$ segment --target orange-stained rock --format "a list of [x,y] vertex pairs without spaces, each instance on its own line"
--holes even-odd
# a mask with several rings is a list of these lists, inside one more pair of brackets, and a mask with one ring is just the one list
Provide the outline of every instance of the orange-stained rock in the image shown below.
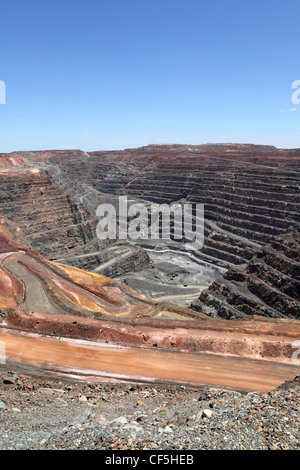
[[136,291],[118,281],[112,280],[103,275],[49,261],[33,250],[22,245],[19,240],[19,234],[14,233],[11,224],[1,223],[0,228],[0,307],[7,308],[19,306],[26,310],[41,311],[46,313],[69,314],[92,318],[117,317],[165,317],[177,319],[183,318],[195,321],[206,319],[204,315],[198,314],[189,309],[170,304],[155,301]]

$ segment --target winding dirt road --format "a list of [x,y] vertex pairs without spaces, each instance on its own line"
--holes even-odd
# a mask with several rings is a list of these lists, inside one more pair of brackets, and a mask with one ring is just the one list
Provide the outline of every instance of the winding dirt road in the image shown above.
[[57,339],[44,336],[14,332],[4,329],[0,330],[0,341],[5,343],[6,360],[75,375],[83,379],[87,377],[92,380],[99,381],[107,379],[122,380],[130,380],[148,382],[172,382],[197,385],[206,385],[245,391],[252,391],[267,392],[300,374],[300,367],[269,362],[232,357],[225,357],[201,354],[194,354],[112,346],[93,342],[70,339]]

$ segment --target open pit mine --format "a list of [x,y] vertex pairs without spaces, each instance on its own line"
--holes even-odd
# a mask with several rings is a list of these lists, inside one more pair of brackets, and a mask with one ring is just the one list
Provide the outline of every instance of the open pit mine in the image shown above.
[[[123,382],[189,384],[195,386],[206,385],[244,391],[269,391],[300,374],[300,269],[300,214],[299,209],[300,149],[278,149],[274,147],[245,144],[212,144],[193,146],[175,145],[156,145],[120,151],[85,152],[81,150],[16,152],[0,155],[0,343],[4,346],[6,362],[32,368],[38,372],[90,382]],[[184,239],[143,237],[138,239],[100,239],[97,235],[97,207],[101,204],[117,205],[120,196],[126,196],[130,204],[204,204],[204,243],[200,250],[188,250]]]

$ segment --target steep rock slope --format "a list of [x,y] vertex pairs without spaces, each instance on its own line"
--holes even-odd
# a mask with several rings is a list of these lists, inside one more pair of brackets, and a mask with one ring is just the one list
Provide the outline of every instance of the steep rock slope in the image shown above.
[[281,150],[268,146],[236,145],[188,146],[153,146],[116,152],[92,152],[89,156],[64,159],[59,163],[76,180],[79,174],[81,181],[100,192],[115,195],[127,195],[133,198],[159,203],[172,203],[176,201],[205,204],[205,242],[201,252],[201,257],[213,263],[217,260],[226,267],[248,261],[259,248],[300,221],[299,207],[300,159],[300,150]]
[[[72,180],[59,166],[48,163],[37,163],[28,159],[34,157],[29,153],[24,152],[28,158],[22,154],[0,155],[0,213],[8,219],[14,222],[22,231],[31,247],[50,259],[59,259],[68,264],[90,270],[108,262],[113,252],[105,249],[110,245],[99,241],[96,235],[96,227],[98,220],[95,213],[90,213],[88,209],[81,201],[81,194],[74,190]],[[102,273],[120,275],[137,268],[147,266],[149,262],[147,254],[137,247],[132,247],[126,259],[121,258],[113,270],[108,269]],[[40,158],[47,152],[41,152]]]
[[219,317],[229,319],[241,318],[256,314],[274,318],[291,318],[300,320],[300,226],[279,237],[270,244],[264,246],[248,264],[233,267],[220,278],[213,282],[210,287],[202,292],[198,300],[191,305],[197,311],[204,312],[213,317]]
[[[133,287],[158,298],[174,296],[178,300],[185,296],[185,303],[199,297],[199,290],[232,266],[247,264],[266,244],[270,244],[300,222],[299,197],[300,173],[300,149],[278,149],[272,146],[262,146],[246,144],[212,144],[193,146],[175,145],[152,145],[137,149],[129,149],[122,151],[82,152],[78,150],[66,151],[19,152],[0,157],[8,165],[12,160],[24,166],[27,161],[30,168],[22,169],[19,176],[26,171],[27,175],[22,184],[14,182],[16,168],[2,171],[4,194],[0,200],[0,211],[20,225],[33,247],[46,256],[74,266],[96,271],[114,278],[119,277]],[[126,195],[132,202],[161,203],[202,203],[205,207],[204,247],[192,253],[194,266],[205,273],[204,262],[217,269],[217,274],[210,273],[207,279],[190,276],[188,272],[190,253],[185,253],[186,269],[181,267],[180,276],[172,258],[175,250],[182,256],[183,243],[179,241],[151,243],[147,240],[137,240],[134,245],[127,242],[99,244],[95,232],[97,203],[117,201],[119,195]],[[156,253],[157,245],[167,255],[162,259],[163,273],[153,270],[147,254],[156,262],[160,255]],[[41,174],[48,180],[44,194],[39,193]],[[273,315],[296,316],[284,311],[277,310]],[[127,276],[143,269],[143,275]],[[247,307],[250,313],[258,313],[255,308]],[[30,225],[25,221],[29,214],[32,218]],[[35,183],[30,182],[29,174],[34,175]],[[35,201],[36,211],[30,206]],[[254,296],[254,283],[251,288]]]
[[259,248],[300,221],[299,205],[300,163],[300,149],[286,150],[268,146],[233,144],[209,144],[200,146],[171,145],[151,146],[120,151],[86,153],[78,151],[23,152],[9,155],[15,158],[26,158],[36,165],[46,164],[46,168],[51,164],[64,170],[64,177],[71,179],[69,185],[81,199],[83,206],[95,208],[89,203],[94,196],[92,192],[85,193],[83,185],[102,194],[127,195],[134,199],[169,204],[174,202],[205,203],[205,244],[201,251],[201,257],[213,262],[217,260],[226,267],[248,261]]
[[68,314],[88,318],[100,319],[107,317],[136,317],[181,318],[194,320],[207,318],[190,310],[154,301],[142,294],[117,281],[112,280],[103,275],[68,266],[47,260],[35,251],[21,244],[21,239],[14,230],[13,226],[1,216],[0,231],[0,307],[5,310],[11,308],[20,308],[26,310],[62,315]]

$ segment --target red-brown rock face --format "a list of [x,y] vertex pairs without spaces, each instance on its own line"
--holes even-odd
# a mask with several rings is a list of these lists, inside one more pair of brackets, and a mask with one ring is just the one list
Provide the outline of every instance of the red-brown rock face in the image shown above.
[[117,281],[112,280],[103,275],[86,271],[50,261],[40,255],[35,251],[22,245],[14,232],[11,224],[7,224],[4,218],[1,218],[0,229],[0,307],[4,309],[18,307],[25,310],[38,311],[62,315],[69,314],[89,318],[122,317],[157,317],[195,319],[201,320],[204,316],[196,314],[191,310],[156,302],[142,294]]
[[[141,248],[154,248],[145,242],[128,245],[125,240],[121,247],[98,242],[95,231],[97,221],[95,214],[97,205],[105,195],[105,203],[121,195],[126,195],[134,200],[171,204],[175,202],[202,203],[205,207],[205,241],[202,249],[193,254],[200,271],[204,262],[221,269],[227,269],[235,265],[248,264],[264,246],[273,243],[300,222],[299,203],[299,171],[300,149],[277,149],[271,146],[258,146],[247,144],[211,144],[194,146],[174,145],[152,145],[138,149],[129,149],[122,151],[84,153],[78,150],[67,151],[18,152],[0,156],[0,166],[7,167],[0,170],[0,212],[19,226],[32,247],[48,258],[89,270],[100,269],[102,274],[117,277],[150,267],[148,254]],[[276,295],[276,304],[271,300],[276,294],[272,286],[278,290],[278,283],[271,268],[258,266],[251,263],[252,274],[242,315],[257,314],[294,317],[298,315],[291,300],[281,301],[281,295],[289,296],[295,290],[294,281],[285,284],[293,286]],[[181,242],[162,245],[165,250],[181,251]],[[157,285],[163,281],[158,279],[156,287],[152,277],[148,283],[156,295]],[[242,304],[234,296],[233,309]],[[226,283],[230,283],[232,291],[235,280],[227,278]],[[194,295],[199,295],[194,281]],[[183,276],[182,285],[189,288]],[[223,306],[224,298],[223,293],[220,300]],[[240,315],[230,313],[228,317]],[[102,272],[100,265],[106,266]],[[228,294],[226,302],[232,297]],[[221,312],[219,303],[216,308]],[[138,279],[142,289],[142,280]]]

